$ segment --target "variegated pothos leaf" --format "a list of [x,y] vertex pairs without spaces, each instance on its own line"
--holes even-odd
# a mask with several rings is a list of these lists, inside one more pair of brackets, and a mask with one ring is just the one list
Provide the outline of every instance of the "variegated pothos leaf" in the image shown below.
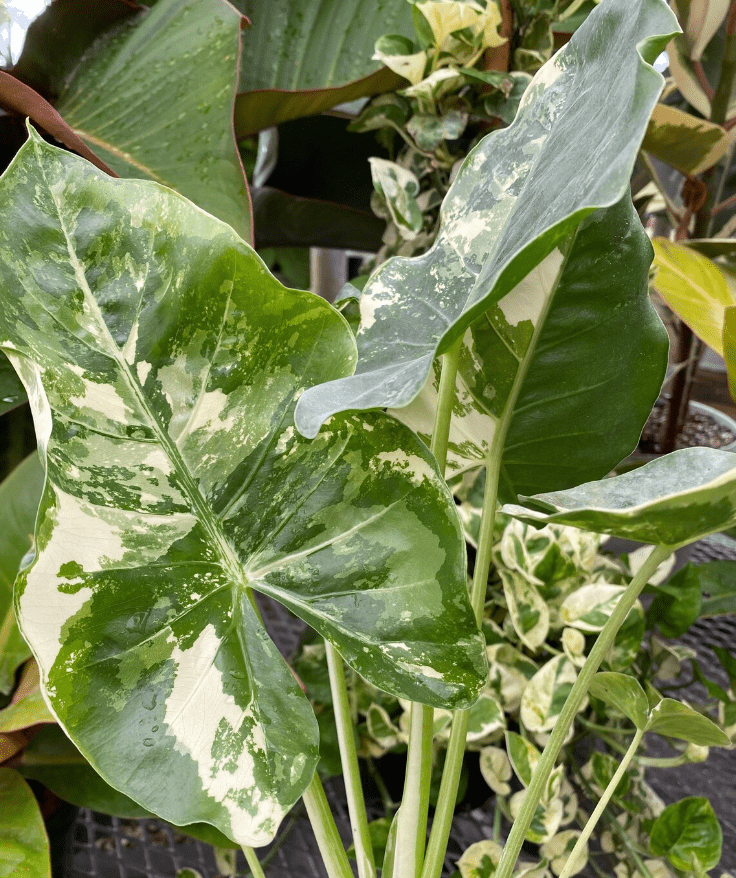
[[[661,0],[606,0],[595,9],[565,47],[540,70],[525,93],[513,125],[486,137],[466,158],[442,206],[442,227],[432,250],[413,259],[395,258],[383,264],[369,280],[360,301],[362,319],[357,335],[360,357],[355,376],[307,391],[299,401],[296,418],[299,431],[312,437],[330,415],[343,410],[406,406],[420,392],[435,359],[481,315],[507,294],[548,256],[566,243],[583,218],[595,209],[616,204],[629,189],[629,174],[663,80],[649,65],[679,28],[673,15]],[[434,291],[428,296],[427,279],[431,277]],[[607,124],[600,124],[604,107]]]
[[464,548],[454,504],[427,450],[404,426],[382,414],[335,419],[315,443],[304,440],[293,431],[293,405],[305,386],[352,371],[355,355],[353,337],[341,316],[319,297],[283,288],[233,230],[155,182],[110,180],[84,161],[47,145],[34,132],[2,179],[0,202],[6,222],[0,233],[0,345],[17,367],[29,393],[47,475],[36,532],[37,557],[19,580],[15,601],[22,628],[37,657],[50,706],[84,755],[111,784],[172,823],[209,822],[242,844],[260,845],[272,838],[281,817],[309,783],[317,760],[317,730],[311,707],[259,621],[251,589],[276,597],[330,640],[353,667],[383,689],[441,706],[469,705],[485,680],[485,654],[467,597]]

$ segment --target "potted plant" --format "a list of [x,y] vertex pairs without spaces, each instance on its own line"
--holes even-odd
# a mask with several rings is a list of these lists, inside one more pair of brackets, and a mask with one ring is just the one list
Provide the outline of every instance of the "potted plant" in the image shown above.
[[[0,344],[20,375],[31,400],[46,477],[36,527],[34,553],[15,582],[17,619],[37,658],[49,707],[87,760],[114,787],[174,824],[210,823],[242,846],[253,874],[263,874],[254,849],[272,838],[284,813],[302,796],[330,876],[352,874],[317,774],[317,729],[311,706],[261,626],[252,590],[271,595],[306,620],[324,638],[360,876],[375,872],[361,791],[342,660],[379,688],[412,701],[405,791],[383,862],[383,876],[440,875],[471,707],[487,680],[487,655],[479,627],[491,560],[497,500],[537,493],[537,513],[510,506],[515,515],[632,534],[658,545],[625,590],[579,671],[530,781],[495,875],[510,876],[574,716],[589,690],[634,723],[633,740],[657,727],[699,745],[731,743],[714,722],[686,706],[641,697],[631,676],[593,678],[641,589],[673,547],[733,523],[733,471],[723,456],[663,458],[651,487],[646,469],[589,488],[578,483],[601,477],[630,450],[660,385],[667,343],[645,293],[651,251],[628,197],[629,175],[662,81],[649,64],[677,28],[671,12],[658,0],[605,0],[529,85],[513,125],[481,141],[459,169],[444,203],[439,237],[429,254],[388,261],[369,278],[359,302],[361,320],[355,339],[345,319],[321,298],[282,287],[234,229],[158,182],[112,178],[104,169],[49,145],[33,130],[3,177],[0,192],[4,215]],[[106,77],[172,20],[191,28],[205,4],[159,2],[135,30],[126,30],[71,77]],[[486,484],[472,592],[467,598],[464,534],[443,472],[468,458],[486,465]],[[702,819],[702,802],[668,814],[648,844],[678,868],[709,869],[714,852],[669,844],[667,828]],[[455,711],[431,838],[425,852],[433,707]],[[463,5],[473,16],[458,39],[483,42],[482,9]],[[57,109],[79,119],[79,92],[71,88]],[[587,425],[584,443],[558,429],[573,417]],[[604,95],[616,124],[606,131],[595,120]],[[602,377],[613,384],[605,407],[594,403]],[[210,23],[231,37],[238,18],[225,16]],[[230,215],[232,189],[211,208]],[[410,427],[425,435],[431,410],[431,452]],[[605,347],[617,346],[615,381]],[[585,392],[558,393],[572,381]],[[211,42],[220,57],[225,34]]]

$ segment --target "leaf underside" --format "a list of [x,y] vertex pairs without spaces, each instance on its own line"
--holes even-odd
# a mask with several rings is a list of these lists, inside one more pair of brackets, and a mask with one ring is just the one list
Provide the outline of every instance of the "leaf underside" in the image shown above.
[[485,680],[485,654],[466,595],[464,546],[454,504],[425,446],[402,425],[381,413],[335,419],[317,442],[308,442],[293,431],[293,403],[307,385],[350,373],[356,359],[353,338],[343,318],[319,297],[283,288],[230,228],[154,182],[112,180],[77,158],[47,145],[33,133],[1,181],[0,200],[7,223],[0,233],[1,341],[28,389],[47,475],[36,531],[37,558],[17,581],[17,616],[39,662],[49,704],[80,750],[105,779],[135,801],[176,824],[207,821],[241,844],[258,845],[272,839],[282,816],[308,785],[317,761],[317,728],[310,705],[264,630],[252,602],[251,587],[276,598],[331,640],[347,661],[379,688],[440,706],[468,706]]
[[[390,259],[370,278],[361,298],[361,323],[357,335],[359,362],[354,376],[305,392],[297,408],[297,427],[305,435],[314,436],[327,417],[342,410],[404,406],[417,396],[430,372],[432,361],[482,313],[501,299],[571,234],[588,212],[617,203],[628,190],[630,172],[663,80],[649,65],[678,26],[662,0],[608,0],[597,7],[567,45],[541,69],[527,89],[513,125],[486,137],[466,158],[442,206],[442,228],[432,249],[419,257]],[[427,295],[427,277],[434,283],[433,295]]]

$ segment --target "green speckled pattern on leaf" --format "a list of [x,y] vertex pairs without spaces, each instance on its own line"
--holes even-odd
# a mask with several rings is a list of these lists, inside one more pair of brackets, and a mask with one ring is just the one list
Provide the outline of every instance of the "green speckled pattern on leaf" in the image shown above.
[[251,237],[251,212],[246,180],[234,138],[232,118],[239,69],[241,16],[226,0],[159,0],[152,9],[114,34],[100,38],[85,55],[60,94],[56,107],[70,127],[120,176],[154,180],[175,189],[231,226],[248,241]]
[[510,505],[503,507],[504,511],[530,523],[557,523],[571,525],[595,532],[661,545],[679,546],[736,525],[736,453],[701,447],[685,449],[666,455],[630,472],[605,480],[584,484],[569,490],[523,498],[532,508]]
[[2,179],[0,206],[7,221],[0,231],[0,348],[9,353],[29,393],[48,474],[36,531],[37,558],[18,580],[15,609],[38,661],[51,707],[78,747],[105,779],[148,809],[179,825],[207,821],[243,845],[265,844],[310,780],[317,761],[317,728],[310,705],[267,635],[252,604],[251,587],[275,597],[329,638],[349,663],[380,688],[440,706],[469,705],[485,680],[485,656],[467,596],[464,546],[452,499],[426,447],[405,427],[384,414],[335,418],[315,443],[300,438],[293,428],[293,404],[305,386],[350,373],[355,363],[355,343],[344,319],[321,298],[282,287],[230,228],[154,182],[111,180],[82,160],[46,145],[33,133]]
[[525,94],[513,126],[487,136],[466,158],[442,206],[442,228],[432,249],[418,258],[393,258],[380,267],[369,280],[361,299],[361,324],[357,336],[360,357],[355,376],[304,393],[297,409],[297,426],[306,435],[315,435],[326,418],[341,410],[404,406],[416,397],[430,372],[432,361],[479,316],[508,293],[573,232],[584,216],[594,209],[615,204],[628,191],[630,173],[651,112],[664,80],[650,65],[678,27],[673,15],[661,0],[604,0],[574,35],[569,43],[538,72]]

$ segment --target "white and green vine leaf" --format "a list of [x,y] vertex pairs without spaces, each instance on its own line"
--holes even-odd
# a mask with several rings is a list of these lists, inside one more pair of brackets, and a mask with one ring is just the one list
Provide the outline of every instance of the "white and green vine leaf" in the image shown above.
[[589,693],[602,701],[618,710],[633,722],[636,728],[640,730],[646,730],[649,717],[649,706],[646,694],[638,680],[631,676],[614,672],[599,672],[593,679],[589,689]]
[[36,798],[22,776],[10,768],[0,766],[0,877],[5,878],[23,878],[27,876],[35,878],[51,878],[51,869],[48,838]]
[[[581,834],[580,830],[564,830],[556,835],[540,847],[540,855],[549,861],[550,867],[554,875],[559,875],[567,863],[569,856],[572,852]],[[588,847],[586,843],[576,857],[575,863],[570,874],[574,875],[584,870],[588,860]]]
[[583,632],[590,633],[598,632],[603,628],[625,590],[624,586],[603,582],[597,582],[580,587],[566,597],[560,607],[560,617],[564,624]]
[[[628,192],[630,171],[663,80],[649,65],[679,26],[662,0],[603,0],[567,45],[539,71],[525,93],[513,125],[487,136],[466,158],[445,200],[440,233],[432,249],[419,257],[390,259],[370,277],[361,300],[361,325],[358,332],[359,364],[354,377],[307,391],[297,407],[297,429],[312,437],[331,414],[348,409],[405,406],[416,397],[430,373],[432,362],[483,313],[502,299],[549,256],[559,265],[577,226],[594,209],[614,205]],[[512,325],[525,319],[514,310],[506,321]],[[601,126],[599,115],[604,105],[609,123]],[[427,277],[432,279],[432,294],[428,296]]]
[[562,523],[593,531],[659,545],[686,544],[736,524],[736,455],[727,451],[700,447],[680,450],[664,456],[630,472],[601,481],[584,484],[572,489],[523,498],[532,508],[510,505],[504,507],[504,511],[530,523]]
[[509,759],[516,775],[525,788],[529,785],[541,755],[540,751],[527,739],[515,732],[506,732],[506,747]]
[[646,730],[654,732],[667,737],[672,737],[702,746],[715,746],[728,747],[731,743],[729,736],[711,720],[688,706],[670,698],[664,698],[652,708],[646,724]]
[[508,796],[511,792],[511,787],[509,783],[512,777],[512,767],[506,751],[502,748],[494,746],[486,746],[481,749],[479,755],[479,766],[481,774],[490,788],[499,796]]
[[44,475],[42,466],[37,454],[33,453],[17,467],[0,485],[0,693],[9,694],[14,683],[16,669],[30,656],[31,652],[18,628],[13,607],[13,585],[24,556],[32,547],[36,515],[41,496]]
[[[527,493],[566,487],[594,475],[603,476],[636,446],[642,425],[659,391],[666,366],[667,334],[649,302],[647,278],[652,249],[627,194],[616,206],[595,213],[582,222],[571,248],[564,259],[559,249],[542,261],[520,284],[472,324],[465,334],[458,370],[448,459],[451,470],[464,470],[486,460],[494,442],[503,441],[501,490]],[[439,382],[440,361],[435,361],[434,373],[412,404],[394,413],[427,441],[431,432]]]
[[399,88],[405,83],[403,78],[385,67],[374,55],[374,43],[387,32],[413,38],[412,7],[403,0],[323,0],[307,3],[297,0],[234,0],[238,9],[250,19],[251,25],[243,34],[243,57],[235,109],[235,127],[239,138],[289,119],[321,113],[338,104],[381,92]]
[[[526,729],[534,734],[545,733],[553,730],[570,691],[577,678],[576,666],[562,653],[546,662],[529,682],[523,693],[520,706],[520,719]],[[580,709],[588,705],[586,698]]]
[[666,857],[675,868],[689,872],[692,868],[694,859],[704,872],[711,869],[717,865],[721,857],[723,839],[721,826],[708,799],[703,797],[688,797],[666,807],[655,821],[650,833],[650,849],[653,854]]
[[232,229],[157,183],[108,178],[84,161],[45,144],[34,132],[2,179],[0,203],[7,222],[0,234],[0,344],[19,371],[29,393],[48,476],[36,528],[37,556],[18,581],[15,609],[38,661],[49,704],[82,753],[106,780],[143,806],[178,825],[204,820],[241,844],[264,844],[310,780],[317,761],[317,728],[310,705],[260,623],[251,588],[279,600],[331,641],[354,668],[383,690],[443,707],[470,706],[486,679],[485,651],[467,598],[464,544],[452,499],[428,451],[405,427],[383,413],[336,419],[316,443],[303,440],[293,429],[293,404],[305,386],[351,371],[356,353],[352,336],[343,318],[319,297],[282,287]]
[[503,590],[511,621],[519,638],[531,651],[535,651],[545,642],[549,629],[549,609],[537,586],[540,582],[528,575],[499,566],[497,570],[503,585]]
[[239,68],[241,16],[226,0],[160,0],[145,15],[99,39],[85,55],[60,93],[55,109],[91,149],[121,176],[154,180],[175,189],[234,228],[243,238],[251,239],[250,204],[245,177],[233,134],[232,117]]
[[462,878],[493,878],[497,866],[500,860],[502,849],[501,845],[491,840],[483,840],[473,844],[467,848],[456,864]]

